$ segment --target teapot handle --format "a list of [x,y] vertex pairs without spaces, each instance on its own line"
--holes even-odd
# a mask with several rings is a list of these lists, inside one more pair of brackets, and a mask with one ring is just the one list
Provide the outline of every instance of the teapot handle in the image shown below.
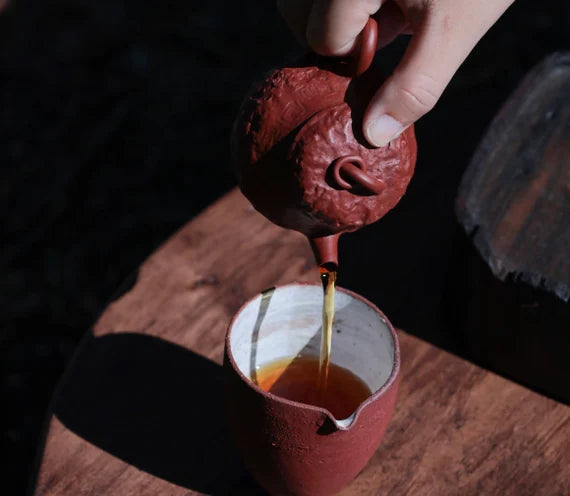
[[378,26],[377,22],[374,18],[370,17],[361,33],[359,51],[355,63],[355,73],[357,77],[361,75],[368,70],[373,60],[377,48],[378,32]]

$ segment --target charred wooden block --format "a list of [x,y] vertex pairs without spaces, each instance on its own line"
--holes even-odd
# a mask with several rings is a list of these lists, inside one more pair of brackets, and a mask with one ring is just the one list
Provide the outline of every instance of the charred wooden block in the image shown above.
[[496,116],[475,154],[462,180],[456,204],[457,216],[486,264],[473,253],[468,253],[462,273],[465,302],[461,326],[477,360],[507,375],[570,402],[570,390],[567,379],[570,375],[567,354],[570,342],[570,247],[570,52],[559,52],[550,56],[531,71]]

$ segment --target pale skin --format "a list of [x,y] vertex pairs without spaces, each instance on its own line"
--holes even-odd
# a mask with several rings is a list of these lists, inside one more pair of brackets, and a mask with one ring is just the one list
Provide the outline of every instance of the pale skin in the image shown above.
[[391,76],[381,85],[369,104],[363,120],[363,133],[372,146],[384,146],[433,108],[456,71],[480,39],[515,0],[277,0],[278,8],[298,39],[317,53],[327,56],[350,56],[358,49],[359,36],[371,15],[377,20],[379,33],[378,48],[385,46],[401,34],[411,34],[412,38],[404,55]]

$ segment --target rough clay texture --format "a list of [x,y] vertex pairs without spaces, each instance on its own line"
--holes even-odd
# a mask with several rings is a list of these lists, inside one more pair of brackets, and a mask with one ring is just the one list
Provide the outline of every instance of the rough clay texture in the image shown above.
[[399,374],[382,389],[375,393],[361,408],[351,426],[346,430],[338,430],[326,411],[318,408],[288,401],[254,388],[238,372],[228,353],[227,340],[224,358],[224,373],[227,416],[230,430],[235,445],[246,465],[261,486],[273,495],[286,496],[326,496],[337,493],[361,471],[379,446],[394,409],[399,381]]
[[[378,87],[380,79],[375,76],[369,77],[373,84],[366,86],[366,77],[355,81],[343,73],[347,69],[341,65],[332,66],[318,59],[307,59],[296,66],[273,70],[243,103],[232,134],[232,150],[241,189],[257,210],[278,225],[299,231],[310,237],[324,236],[353,230],[377,220],[394,207],[404,193],[413,173],[416,159],[416,145],[413,128],[409,128],[387,147],[371,148],[359,134],[361,126],[360,116],[370,95],[369,87]],[[387,185],[380,195],[370,195],[357,186],[345,191],[337,185],[331,175],[331,167],[335,160],[345,155],[358,155],[364,159],[366,171]]]
[[[416,149],[410,146],[410,134],[406,134],[388,146],[374,149],[359,144],[354,135],[351,109],[346,102],[316,114],[303,126],[296,136],[291,151],[291,159],[296,161],[299,168],[299,180],[303,188],[305,204],[318,216],[330,222],[330,227],[334,232],[355,230],[363,225],[374,222],[395,206],[404,193],[414,171],[415,154],[406,153],[408,149]],[[384,188],[380,194],[369,194],[361,189],[345,190],[338,187],[328,172],[330,165],[338,158],[343,156],[360,156],[366,166],[366,173],[384,183]]]

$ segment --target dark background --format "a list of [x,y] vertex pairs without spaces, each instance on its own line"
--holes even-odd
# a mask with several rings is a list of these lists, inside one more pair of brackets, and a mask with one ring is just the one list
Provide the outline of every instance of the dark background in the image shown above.
[[[31,468],[46,407],[58,379],[79,340],[123,280],[176,229],[236,184],[229,167],[228,134],[241,99],[253,80],[269,68],[302,53],[271,2],[247,1],[181,2],[109,0],[13,0],[0,16],[0,206],[3,213],[0,291],[1,442],[5,460],[0,486],[23,493]],[[568,47],[569,12],[566,1],[519,0],[482,40],[457,74],[434,111],[416,126],[420,151],[416,174],[406,198],[381,226],[343,239],[341,284],[370,297],[390,315],[396,324],[452,350],[461,346],[441,315],[441,300],[460,236],[453,212],[453,200],[462,173],[492,117],[527,71],[549,53]],[[399,270],[381,272],[383,281],[371,280],[363,262],[376,254],[381,243]],[[401,39],[380,53],[376,61],[389,72],[406,46]],[[395,235],[399,242],[392,250],[388,245]]]

